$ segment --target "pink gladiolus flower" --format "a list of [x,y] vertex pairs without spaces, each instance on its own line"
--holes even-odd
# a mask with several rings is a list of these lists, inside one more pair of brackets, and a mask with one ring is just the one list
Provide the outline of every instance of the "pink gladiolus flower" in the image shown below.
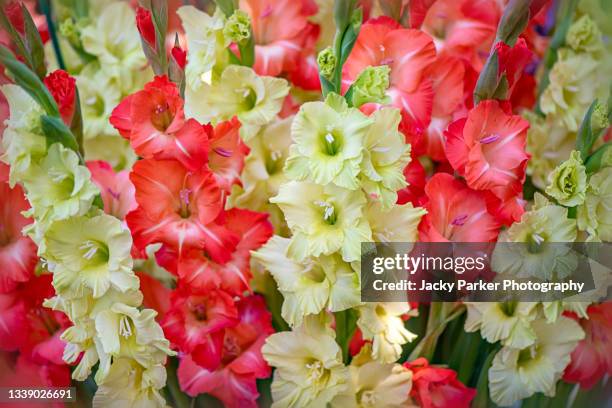
[[208,154],[208,164],[210,168],[215,175],[217,182],[222,189],[229,193],[233,184],[240,184],[240,174],[244,166],[244,161],[250,150],[243,142],[239,134],[240,123],[236,117],[231,120],[217,124],[210,136],[210,150]]
[[237,302],[239,320],[237,324],[223,330],[222,347],[217,350],[220,354],[217,367],[206,368],[197,364],[193,356],[187,355],[182,358],[177,372],[181,389],[191,396],[195,396],[201,393],[208,393],[221,400],[227,408],[238,408],[257,407],[256,400],[259,395],[256,386],[256,379],[270,377],[271,370],[261,355],[261,348],[267,336],[274,332],[271,323],[271,317],[262,298],[258,296],[250,296]]
[[152,19],[152,15],[150,11],[142,7],[138,6],[136,13],[136,22],[137,28],[141,36],[150,47],[154,50],[156,49],[156,34],[154,25]]
[[101,195],[104,205],[104,211],[108,214],[112,215],[121,220],[123,220],[128,213],[136,208],[137,204],[135,198],[135,189],[129,178],[129,172],[125,171],[115,172],[108,162],[100,161],[89,161],[86,164],[91,173],[92,180],[100,190]]
[[0,162],[0,293],[5,293],[15,289],[20,282],[25,282],[34,276],[34,269],[38,260],[36,246],[29,237],[22,235],[21,230],[31,222],[26,218],[20,213],[29,209],[29,205],[24,195],[22,188],[18,185],[11,189],[8,183],[9,168]]
[[175,159],[179,161],[190,170],[197,170],[207,163],[208,140],[213,128],[209,125],[201,125],[194,119],[185,119],[183,107],[184,102],[181,98],[177,87],[165,76],[156,76],[154,80],[146,84],[144,89],[128,96],[114,109],[110,118],[110,122],[120,133],[124,137],[129,140],[136,153],[144,158],[167,159]]
[[519,116],[506,113],[498,101],[487,100],[480,103],[470,111],[467,117],[451,123],[445,133],[446,139],[446,155],[453,168],[465,178],[469,187],[476,190],[489,191],[499,201],[490,205],[491,208],[495,207],[500,214],[505,214],[504,222],[520,219],[521,209],[517,199],[522,193],[522,187],[525,177],[525,170],[529,156],[525,151],[528,122]]
[[158,263],[177,275],[182,282],[197,290],[205,291],[220,288],[235,296],[241,295],[246,291],[250,291],[249,282],[252,276],[250,270],[250,251],[257,249],[267,242],[273,234],[273,226],[268,220],[268,215],[264,213],[259,213],[243,209],[233,208],[226,212],[226,228],[233,233],[240,237],[240,241],[231,255],[231,259],[224,263],[218,263],[208,257],[206,253],[199,249],[186,250],[179,260],[178,254],[170,248],[164,247],[158,251],[157,256]]
[[135,164],[130,177],[136,189],[136,200],[139,207],[127,215],[126,220],[134,238],[134,245],[142,251],[149,243],[161,243],[174,247],[180,253],[187,247],[198,248],[205,251],[214,261],[227,262],[239,240],[237,236],[222,225],[224,199],[212,173],[205,168],[192,173],[175,160],[141,160]]
[[316,7],[312,7],[314,3],[308,0],[280,0],[276,1],[264,0],[240,0],[240,8],[250,15],[255,45],[255,63],[253,67],[258,75],[277,76],[283,72],[290,72],[299,68],[298,60],[303,50],[308,47],[314,53],[313,44],[319,33],[318,26],[308,21],[309,17],[316,13]]
[[[581,388],[591,388],[607,374],[608,376],[612,375],[612,303],[606,302],[589,306],[587,310],[588,319],[580,319],[579,322],[586,334],[585,339],[581,340],[572,353],[570,363],[566,369],[563,376],[563,380],[571,383],[579,383]],[[566,312],[567,315],[578,320],[574,314]]]
[[484,193],[470,189],[460,181],[445,173],[437,173],[427,183],[425,190],[428,200],[425,206],[428,212],[423,218],[419,226],[420,241],[427,242],[492,242],[496,240],[499,232],[500,224],[487,210]]

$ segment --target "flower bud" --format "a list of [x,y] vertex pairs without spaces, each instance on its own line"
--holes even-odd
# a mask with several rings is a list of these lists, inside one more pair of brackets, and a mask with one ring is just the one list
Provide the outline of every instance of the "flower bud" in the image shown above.
[[230,17],[224,27],[223,32],[224,36],[233,42],[237,43],[241,43],[249,39],[251,35],[251,23],[249,15],[243,11],[237,9]]
[[11,25],[12,25],[19,34],[25,35],[25,25],[20,2],[15,1],[11,1],[3,7],[3,11]]
[[152,49],[156,49],[156,33],[154,25],[152,19],[152,15],[150,11],[142,7],[137,7],[136,22],[138,30],[141,36],[145,41]]
[[592,113],[591,122],[591,126],[594,133],[598,132],[609,127],[610,125],[609,121],[608,114],[609,109],[606,103],[601,103],[597,102]]
[[56,70],[47,75],[44,79],[44,84],[49,90],[57,104],[62,119],[66,125],[70,125],[75,110],[76,88],[76,80],[65,71],[61,70]]
[[587,185],[587,180],[586,171],[581,159],[580,152],[576,151],[572,151],[569,159],[559,165],[549,176],[549,184],[546,189],[546,193],[557,200],[559,204],[569,207],[573,207],[581,204],[584,202]]
[[353,85],[352,101],[354,106],[358,107],[366,103],[372,102],[377,103],[385,103],[389,100],[386,95],[386,91],[389,86],[389,80],[390,68],[386,65],[379,66],[373,67],[370,66],[364,69],[359,75]]
[[318,54],[317,59],[317,63],[319,67],[320,72],[323,77],[330,78],[334,71],[336,63],[336,57],[331,47],[327,47]]

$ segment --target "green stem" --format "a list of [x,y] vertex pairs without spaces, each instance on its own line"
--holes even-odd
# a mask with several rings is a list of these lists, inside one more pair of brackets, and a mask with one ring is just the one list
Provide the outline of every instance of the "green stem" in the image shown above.
[[472,408],[487,408],[489,405],[488,375],[488,374],[494,358],[501,347],[498,343],[492,350],[491,350],[480,371],[477,384],[477,391],[476,396],[472,403]]
[[39,5],[45,17],[54,52],[55,53],[59,68],[66,71],[66,68],[60,47],[52,16],[52,7],[49,0],[39,0]]
[[439,302],[435,302],[431,304],[426,333],[425,335],[411,353],[408,360],[411,361],[419,357],[424,357],[430,361],[435,350],[438,339],[445,329],[448,323],[461,315],[465,310],[465,306],[461,305],[454,305],[453,303]]
[[336,340],[342,350],[343,360],[345,364],[349,364],[349,344],[356,329],[356,323],[357,319],[354,311],[350,309],[334,313],[336,326]]
[[178,359],[174,358],[169,358],[169,361],[167,365],[167,374],[166,393],[168,397],[170,405],[177,408],[189,408],[191,405],[191,400],[180,388],[178,379],[177,375],[178,363]]

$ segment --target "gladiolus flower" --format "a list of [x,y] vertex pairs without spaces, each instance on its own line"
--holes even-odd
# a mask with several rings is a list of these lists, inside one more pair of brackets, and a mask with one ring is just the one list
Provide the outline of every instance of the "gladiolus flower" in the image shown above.
[[113,111],[110,121],[123,137],[129,140],[136,153],[144,158],[167,159],[175,159],[191,170],[197,170],[207,162],[208,140],[213,128],[209,126],[202,126],[194,119],[185,119],[182,100],[176,85],[165,76],[159,76],[145,85],[144,89],[126,97]]
[[264,0],[240,0],[240,8],[250,15],[255,47],[255,64],[252,68],[260,75],[278,76],[281,72],[295,71],[298,67],[298,59],[300,55],[300,49],[315,41],[311,37],[317,38],[318,30],[313,29],[317,27],[307,19],[317,10],[309,6],[308,0],[281,0],[272,2]]
[[186,288],[180,288],[172,293],[171,306],[161,323],[165,333],[175,346],[182,352],[192,354],[196,363],[212,370],[218,365],[220,356],[218,352],[223,339],[221,330],[236,324],[238,316],[232,297],[222,290],[218,290],[199,293],[193,292]]
[[220,216],[224,205],[221,192],[212,173],[204,168],[191,173],[177,161],[169,160],[158,161],[152,160],[140,160],[135,164],[130,177],[136,188],[136,197],[139,207],[127,215],[126,219],[134,237],[135,246],[141,250],[151,243],[158,242],[173,246],[181,254],[185,246],[204,250],[216,262],[227,262],[239,240],[238,236],[227,229],[216,219]]
[[196,364],[193,356],[187,355],[181,359],[177,373],[181,387],[187,394],[194,397],[198,394],[205,393],[210,394],[221,400],[227,408],[256,408],[258,393],[255,380],[268,377],[271,371],[262,356],[261,349],[264,342],[269,335],[274,332],[271,323],[271,317],[262,298],[258,296],[249,296],[236,303],[238,311],[238,320],[236,324],[221,331],[220,347],[215,351],[219,356],[217,365],[209,369]]
[[157,263],[174,273],[184,282],[194,289],[204,291],[220,288],[237,297],[250,289],[249,282],[252,277],[249,264],[250,258],[250,251],[257,249],[267,241],[273,235],[273,228],[268,219],[267,214],[255,212],[243,209],[233,208],[225,213],[226,229],[241,238],[235,249],[231,254],[231,258],[226,262],[220,263],[213,260],[201,249],[187,249],[181,257],[171,248],[164,246],[156,253]]
[[139,32],[141,36],[154,51],[156,48],[156,34],[154,24],[153,24],[151,11],[139,6],[136,11],[136,24]]
[[[606,302],[596,305],[591,305],[587,310],[588,318],[579,320],[578,322],[586,333],[585,339],[581,340],[571,355],[571,361],[563,376],[563,381],[574,383],[579,383],[582,388],[588,389],[592,387],[605,375],[612,376],[612,353],[610,341],[612,337],[612,303]],[[570,317],[577,319],[574,314],[569,314]]]
[[[489,190],[500,202],[498,212],[504,213],[504,207],[511,207],[515,205],[514,199],[522,193],[522,184],[525,178],[525,170],[529,156],[525,150],[527,130],[529,126],[528,122],[519,116],[507,114],[496,100],[487,100],[480,103],[468,113],[467,118],[460,119],[450,124],[445,134],[447,143],[446,150],[446,155],[453,168],[461,175],[465,177],[469,187],[476,190]],[[511,210],[510,219],[518,220],[521,211]]]
[[129,178],[129,172],[125,171],[115,172],[111,166],[106,162],[102,161],[90,161],[86,164],[91,174],[92,182],[99,188],[104,205],[104,211],[108,214],[112,215],[121,220],[123,220],[128,213],[136,208],[137,204],[135,200],[135,189]]
[[445,242],[449,241],[462,242],[493,242],[497,237],[501,224],[487,211],[484,194],[480,192],[472,190],[460,181],[455,179],[450,174],[438,173],[431,178],[424,189],[429,201],[425,206],[428,213],[424,216],[419,228],[421,241],[428,242]]
[[21,187],[17,185],[12,189],[8,184],[9,167],[0,162],[0,289],[0,293],[5,293],[15,289],[18,283],[27,281],[34,275],[34,271],[37,261],[36,247],[30,238],[22,235],[21,231],[30,221],[21,214],[29,208]]
[[65,71],[61,70],[56,70],[47,75],[44,79],[44,83],[49,90],[57,104],[63,121],[68,125],[70,125],[75,110],[76,90],[76,80]]
[[249,153],[249,149],[243,142],[239,133],[241,124],[235,117],[228,121],[222,122],[216,125],[210,136],[210,149],[208,155],[208,164],[215,176],[220,187],[229,193],[234,184],[241,185],[240,175],[245,163],[245,157]]
[[496,44],[495,48],[498,54],[499,67],[498,74],[500,77],[504,73],[508,84],[508,96],[511,94],[515,86],[522,75],[524,69],[531,60],[532,58],[532,53],[529,49],[524,38],[519,38],[515,45],[511,47],[500,41]]
[[431,366],[425,358],[419,358],[403,365],[414,373],[412,379],[413,383],[410,395],[417,400],[420,406],[424,408],[444,408],[448,407],[465,408],[469,408],[471,400],[476,396],[476,390],[467,387],[457,379],[457,373],[451,369]]

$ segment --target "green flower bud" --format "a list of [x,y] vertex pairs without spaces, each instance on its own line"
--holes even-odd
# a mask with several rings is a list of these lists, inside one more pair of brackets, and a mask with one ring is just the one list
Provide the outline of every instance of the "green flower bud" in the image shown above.
[[587,181],[586,170],[581,160],[580,152],[576,151],[572,151],[569,159],[559,165],[549,176],[549,184],[545,191],[549,195],[557,200],[559,204],[569,207],[573,207],[582,204],[585,198],[585,194],[587,187]]
[[59,30],[60,34],[64,37],[73,45],[78,45],[80,42],[80,29],[72,18],[67,18],[61,22],[59,26]]
[[373,67],[370,66],[364,69],[359,75],[353,84],[352,97],[353,106],[358,107],[368,102],[381,103],[387,103],[389,99],[385,93],[389,86],[389,80],[390,68],[386,65],[379,66]]
[[336,57],[331,47],[328,47],[319,52],[317,59],[317,65],[318,63],[320,73],[323,77],[330,78],[334,72],[335,67],[336,63]]
[[591,121],[591,127],[594,132],[598,132],[610,126],[608,115],[608,107],[606,103],[601,103],[597,102],[595,106],[592,114]]
[[601,33],[598,27],[588,15],[584,15],[572,24],[569,29],[566,36],[566,42],[574,51],[581,52],[588,52],[600,50],[602,49]]
[[245,12],[241,10],[236,10],[229,18],[224,27],[223,32],[224,36],[231,41],[236,43],[240,43],[249,39],[251,35],[251,23],[249,15]]

